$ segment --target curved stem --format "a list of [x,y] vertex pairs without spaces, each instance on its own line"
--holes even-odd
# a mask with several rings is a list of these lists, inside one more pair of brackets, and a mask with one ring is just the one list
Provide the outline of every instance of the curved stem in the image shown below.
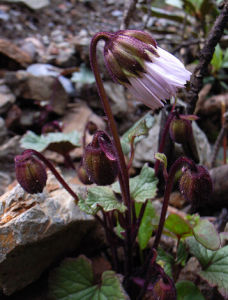
[[125,160],[120,141],[117,129],[108,99],[105,92],[102,80],[100,75],[96,57],[96,46],[100,40],[106,40],[106,41],[110,39],[111,34],[106,32],[101,32],[96,34],[93,38],[91,42],[90,51],[90,59],[91,67],[93,71],[96,81],[99,95],[103,105],[104,111],[108,119],[108,124],[112,135],[115,148],[118,159],[119,168],[120,172],[119,181],[120,179],[120,185],[125,204],[130,208],[130,200],[129,183],[129,179],[126,165]]
[[164,225],[168,206],[170,195],[172,190],[173,184],[175,177],[176,172],[178,171],[183,164],[188,164],[191,169],[197,171],[195,163],[191,160],[185,157],[179,157],[174,163],[171,167],[169,173],[167,180],[165,189],[164,198],[159,224],[154,243],[153,248],[157,249],[160,240]]
[[98,90],[99,95],[103,106],[104,111],[107,117],[108,124],[113,138],[113,142],[118,160],[119,172],[118,176],[123,200],[128,209],[126,213],[126,217],[128,221],[126,228],[126,246],[125,244],[127,254],[126,257],[126,270],[128,274],[131,268],[132,252],[131,232],[132,214],[132,207],[130,195],[129,184],[129,178],[125,160],[120,141],[117,129],[115,122],[108,99],[106,95],[101,77],[99,71],[96,55],[96,51],[97,45],[100,40],[104,40],[106,41],[110,40],[112,34],[105,32],[101,32],[96,34],[95,34],[91,42],[90,49],[90,59],[91,67],[93,71],[95,78]]
[[76,204],[78,203],[79,199],[77,195],[70,187],[59,173],[49,160],[48,160],[39,152],[35,150],[31,149],[28,149],[23,152],[24,153],[30,153],[38,157],[50,170],[54,175],[56,178],[60,183],[68,192],[74,199]]

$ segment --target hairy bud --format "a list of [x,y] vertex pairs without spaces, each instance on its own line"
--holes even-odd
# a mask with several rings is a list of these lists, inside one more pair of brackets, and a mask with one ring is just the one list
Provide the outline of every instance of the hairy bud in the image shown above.
[[186,119],[182,119],[181,117],[174,117],[170,124],[169,130],[170,136],[174,142],[178,143],[183,144],[187,141],[185,140],[192,138],[193,133],[192,132],[192,128],[191,123],[190,121]]
[[47,175],[45,167],[41,161],[30,153],[24,153],[24,154],[16,156],[15,159],[15,166],[16,176],[17,180],[21,186],[24,190],[31,194],[40,193],[42,192],[47,180]]
[[188,168],[183,169],[183,174],[181,177],[179,185],[181,193],[183,194],[187,201],[191,203],[194,207],[198,207],[208,202],[208,200],[211,194],[213,189],[212,185],[212,181],[208,171],[207,171],[205,167],[201,166],[196,166],[196,170],[192,170]]
[[92,184],[91,180],[89,178],[85,168],[83,164],[80,164],[79,168],[78,169],[78,176],[81,182],[86,185],[91,184]]
[[107,134],[103,131],[97,131],[93,138],[93,141],[85,148],[84,153],[84,160],[83,162],[88,176],[90,180],[98,185],[107,185],[112,184],[115,180],[118,173],[118,164],[112,143],[110,139]]

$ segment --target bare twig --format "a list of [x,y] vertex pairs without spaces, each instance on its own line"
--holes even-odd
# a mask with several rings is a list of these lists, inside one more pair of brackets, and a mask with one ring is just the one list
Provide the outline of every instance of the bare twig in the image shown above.
[[138,0],[130,0],[130,4],[126,9],[124,12],[124,14],[123,19],[121,24],[120,29],[127,29],[128,27],[133,14],[136,8],[136,3],[137,5]]
[[222,36],[224,30],[228,20],[228,0],[225,0],[222,10],[220,14],[217,18],[214,25],[211,30],[206,40],[206,42],[199,56],[199,63],[195,69],[190,82],[190,90],[188,94],[188,101],[189,105],[188,109],[188,113],[193,113],[198,99],[198,94],[201,89],[203,85],[203,78],[207,73],[209,64],[211,60],[216,46]]

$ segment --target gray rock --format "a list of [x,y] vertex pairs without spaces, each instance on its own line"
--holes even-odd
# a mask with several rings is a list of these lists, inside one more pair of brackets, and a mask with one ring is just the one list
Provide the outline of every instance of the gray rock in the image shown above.
[[28,67],[27,71],[20,70],[16,72],[6,72],[5,80],[17,97],[28,99],[32,99],[40,101],[50,101],[53,111],[61,115],[65,112],[66,106],[69,100],[69,96],[74,92],[73,86],[70,80],[63,76],[59,76],[61,70],[59,69],[47,64],[33,64]]
[[[8,192],[3,195],[0,199],[0,286],[5,294],[9,295],[17,290],[21,289],[37,279],[46,268],[64,254],[71,252],[78,248],[83,238],[96,224],[93,218],[81,212],[70,195],[64,189],[60,187],[53,175],[48,173],[48,181],[43,193],[32,195],[28,194],[18,185]],[[75,185],[71,187],[76,191],[79,187]]]
[[36,9],[40,9],[44,7],[49,5],[50,4],[49,0],[38,0],[40,1],[34,0],[5,0],[5,2],[12,3],[23,3],[29,7],[30,8],[36,10]]
[[111,101],[112,110],[114,115],[118,115],[122,114],[122,115],[126,114],[127,110],[127,104],[123,86],[115,83],[113,82],[105,82],[104,85],[105,90],[107,94]]
[[15,101],[16,100],[15,96],[6,85],[0,85],[0,114],[6,113],[8,110],[12,105]]
[[0,146],[5,139],[7,135],[7,130],[6,128],[4,119],[0,117]]

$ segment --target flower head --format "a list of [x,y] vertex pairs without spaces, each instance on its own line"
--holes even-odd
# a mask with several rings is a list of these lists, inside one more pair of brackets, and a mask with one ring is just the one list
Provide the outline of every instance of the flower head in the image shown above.
[[149,34],[142,31],[134,30],[121,30],[113,34],[109,34],[109,38],[106,42],[104,50],[104,54],[106,66],[112,77],[115,81],[125,85],[136,98],[152,109],[154,109],[164,106],[163,102],[176,94],[178,88],[182,88],[189,79],[191,74],[178,59],[171,54],[159,47],[158,47],[156,42]]

